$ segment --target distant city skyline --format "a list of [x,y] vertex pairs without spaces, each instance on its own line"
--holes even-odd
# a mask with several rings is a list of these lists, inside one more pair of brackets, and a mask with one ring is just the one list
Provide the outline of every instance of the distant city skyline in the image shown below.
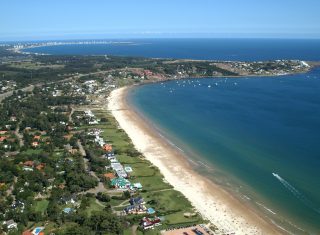
[[284,0],[280,1],[272,0],[265,1],[239,0],[218,1],[214,0],[171,0],[153,1],[143,0],[135,1],[129,0],[109,1],[97,0],[93,1],[79,0],[70,0],[66,1],[58,0],[53,1],[31,0],[27,1],[11,0],[3,0],[0,4],[1,11],[0,18],[0,41],[7,41],[85,39],[142,38],[234,38],[320,38],[320,17],[318,11],[320,7],[320,0],[307,0],[303,1],[293,0]]

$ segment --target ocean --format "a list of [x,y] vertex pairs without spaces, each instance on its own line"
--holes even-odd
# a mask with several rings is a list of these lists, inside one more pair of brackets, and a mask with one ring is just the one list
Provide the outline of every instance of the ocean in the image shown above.
[[[126,40],[109,40],[115,43],[105,44],[79,45],[67,45],[40,47],[27,49],[25,51],[37,53],[45,53],[59,55],[63,54],[88,55],[110,55],[133,56],[137,56],[159,58],[201,59],[216,60],[241,61],[260,61],[280,59],[320,60],[320,40],[304,39],[306,40],[290,39],[131,39]],[[119,42],[128,42],[126,43],[117,43]]]
[[128,99],[147,119],[151,120],[162,133],[196,162],[195,169],[244,199],[265,213],[279,225],[288,228],[294,225],[293,230],[297,235],[299,228],[313,232],[320,231],[320,131],[320,69],[311,72],[307,75],[297,75],[262,78],[221,78],[193,79],[178,82],[174,81],[157,84],[145,85],[131,91]]
[[[242,201],[254,207],[278,225],[295,234],[320,234],[320,91],[320,69],[318,67],[306,74],[301,74],[272,77],[228,78],[210,78],[181,80],[140,86],[132,90],[127,100],[134,105],[139,112],[154,124],[156,128],[187,155],[192,160],[195,169],[233,193]],[[278,59],[320,60],[320,40],[230,39],[155,39],[138,40],[131,44],[89,45],[73,45],[29,49],[29,51],[54,54],[104,54],[159,57],[223,60],[237,60],[248,61]]]

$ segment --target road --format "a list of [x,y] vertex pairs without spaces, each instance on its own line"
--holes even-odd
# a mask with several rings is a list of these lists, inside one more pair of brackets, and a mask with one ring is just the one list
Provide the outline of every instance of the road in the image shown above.
[[79,139],[77,142],[77,143],[79,150],[80,153],[83,157],[85,166],[85,170],[90,172],[89,173],[89,174],[97,179],[99,183],[98,184],[95,188],[91,189],[88,190],[83,193],[92,193],[96,195],[100,192],[104,193],[109,191],[105,188],[105,187],[103,183],[102,182],[101,183],[99,178],[94,171],[89,170],[89,168],[88,164],[89,160],[86,157],[86,153],[80,141]]
[[23,134],[22,136],[19,132],[20,130],[20,122],[17,126],[16,130],[14,132],[15,136],[17,137],[19,141],[19,145],[20,147],[24,146]]
[[12,95],[14,91],[16,91],[21,90],[25,92],[29,92],[33,91],[33,90],[35,86],[36,85],[29,85],[29,86],[19,89],[3,93],[4,94],[0,94],[0,102],[1,102],[6,98]]

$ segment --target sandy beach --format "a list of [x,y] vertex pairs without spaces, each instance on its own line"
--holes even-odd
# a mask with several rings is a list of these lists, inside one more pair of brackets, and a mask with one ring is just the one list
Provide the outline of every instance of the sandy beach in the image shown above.
[[175,148],[160,136],[154,128],[146,123],[126,102],[125,98],[129,88],[124,87],[114,90],[111,94],[108,99],[107,109],[111,111],[121,127],[128,135],[137,149],[151,162],[160,169],[165,178],[173,187],[184,195],[204,218],[210,220],[213,224],[217,226],[222,233],[249,234],[282,234],[277,227],[266,221],[250,208],[242,203],[228,192],[194,171],[186,159],[179,150]]

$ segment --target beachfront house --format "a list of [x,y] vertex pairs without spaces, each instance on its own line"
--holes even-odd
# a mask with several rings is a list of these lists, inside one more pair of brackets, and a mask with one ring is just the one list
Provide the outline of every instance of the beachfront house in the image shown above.
[[124,210],[126,214],[145,214],[147,212],[147,208],[143,205],[141,204],[137,204],[135,205],[131,205],[126,207]]
[[145,204],[145,202],[143,198],[141,197],[135,197],[137,198],[132,197],[131,199],[130,197],[129,203],[132,205],[136,205]]
[[117,177],[113,174],[115,173],[109,172],[111,173],[105,173],[104,176],[105,178],[111,180]]
[[160,226],[161,224],[161,219],[159,217],[149,218],[145,217],[141,220],[140,225],[144,230],[146,230],[152,228],[154,228],[156,226]]
[[107,152],[111,152],[112,150],[112,145],[108,144],[104,144],[103,146],[103,150],[105,150]]
[[127,178],[128,176],[123,167],[119,162],[111,162],[111,167],[116,173],[118,177],[123,178]]
[[111,186],[115,188],[126,189],[130,188],[131,184],[127,179],[118,177],[113,179],[112,179],[110,183],[111,183]]
[[148,209],[144,206],[145,202],[143,198],[141,197],[137,197],[135,198],[133,197],[129,199],[130,206],[125,207],[124,212],[127,214],[143,214],[148,213]]

